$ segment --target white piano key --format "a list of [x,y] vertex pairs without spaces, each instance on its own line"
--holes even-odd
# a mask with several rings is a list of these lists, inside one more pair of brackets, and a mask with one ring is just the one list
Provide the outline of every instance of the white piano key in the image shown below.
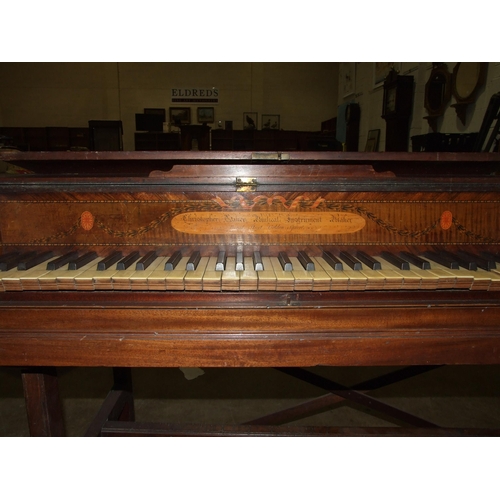
[[184,290],[184,277],[186,273],[186,266],[189,261],[190,257],[186,256],[182,257],[175,269],[171,271],[165,271],[165,290],[175,290],[179,291]]
[[329,291],[331,288],[331,279],[330,275],[326,272],[318,262],[315,257],[310,256],[310,258],[314,265],[314,271],[309,271],[312,277],[313,281],[313,291]]
[[216,271],[217,256],[211,256],[207,265],[207,267],[203,276],[202,285],[204,291],[221,291],[221,285],[222,271]]
[[422,281],[422,277],[410,270],[403,270],[399,268],[395,265],[388,261],[384,258],[378,255],[377,259],[381,264],[382,267],[381,272],[385,274],[386,280],[391,279],[389,272],[401,277],[398,279],[402,280],[400,288],[406,290],[416,290],[420,289]]
[[147,284],[148,290],[166,290],[166,277],[169,272],[165,270],[165,266],[172,255],[162,256],[160,262],[151,273],[147,278]]
[[222,272],[221,281],[221,289],[225,291],[239,291],[241,271],[236,271],[236,259],[232,256],[227,256],[225,263],[225,268]]
[[241,273],[240,278],[240,291],[253,291],[258,290],[258,286],[259,280],[257,271],[254,268],[253,261],[253,257],[244,257],[243,259],[244,269]]
[[313,278],[310,271],[305,270],[298,258],[289,256],[289,259],[292,265],[292,269],[291,273],[294,279],[294,290],[299,291],[311,291],[313,287]]
[[[346,273],[342,270],[337,270],[333,267],[322,257],[316,257],[315,260],[318,265],[327,273],[331,281],[330,286],[330,290],[348,290],[349,286],[349,278]],[[362,288],[364,291],[366,279],[364,279]]]
[[190,271],[186,271],[184,278],[184,289],[187,291],[199,291],[203,290],[203,276],[206,270],[209,261],[209,257],[201,257],[199,262],[195,270]]
[[277,277],[274,270],[270,257],[265,256],[261,256],[261,263],[264,270],[257,270],[258,282],[258,291],[275,291],[277,288]]
[[293,291],[295,285],[294,281],[294,277],[291,271],[284,271],[281,263],[277,257],[270,257],[271,264],[274,272],[276,276],[276,291]]

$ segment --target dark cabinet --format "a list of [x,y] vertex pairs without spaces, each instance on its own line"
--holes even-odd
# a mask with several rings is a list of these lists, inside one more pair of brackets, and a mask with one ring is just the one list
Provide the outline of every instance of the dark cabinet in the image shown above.
[[216,129],[212,131],[212,150],[221,151],[320,151],[324,150],[331,151],[337,151],[341,150],[341,146],[331,133],[296,131],[270,130],[228,130]]
[[94,151],[118,151],[123,150],[123,138],[122,140],[123,131],[122,122],[119,120],[91,120],[89,123],[90,145],[90,149]]
[[23,151],[63,151],[79,149],[89,149],[89,127],[0,127],[0,136],[4,136],[7,138],[4,142],[8,145]]
[[70,149],[89,149],[90,144],[89,143],[89,127],[73,127],[69,129],[69,137]]
[[70,135],[68,127],[47,127],[46,130],[47,140],[47,144],[48,150],[53,151],[66,151],[70,149]]
[[135,151],[159,151],[180,150],[180,133],[148,132],[137,132],[134,134],[135,144]]

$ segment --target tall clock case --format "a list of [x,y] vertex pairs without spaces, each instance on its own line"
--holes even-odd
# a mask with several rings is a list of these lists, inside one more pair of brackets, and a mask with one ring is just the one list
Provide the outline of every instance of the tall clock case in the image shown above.
[[384,88],[382,118],[386,120],[386,151],[408,151],[409,139],[409,129],[410,119],[412,112],[414,87],[413,76],[400,76],[395,71],[391,71],[384,83]]
[[387,78],[384,84],[383,111],[382,117],[385,118],[396,115],[403,116],[411,116],[413,101],[413,76],[407,76],[394,75],[391,79]]

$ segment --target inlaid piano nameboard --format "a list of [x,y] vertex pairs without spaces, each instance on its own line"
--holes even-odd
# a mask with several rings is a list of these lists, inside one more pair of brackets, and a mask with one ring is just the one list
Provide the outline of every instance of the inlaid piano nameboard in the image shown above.
[[395,365],[500,362],[500,190],[498,154],[270,153],[10,153],[0,155],[3,161],[28,169],[32,173],[0,177],[0,364],[28,366],[230,366]]

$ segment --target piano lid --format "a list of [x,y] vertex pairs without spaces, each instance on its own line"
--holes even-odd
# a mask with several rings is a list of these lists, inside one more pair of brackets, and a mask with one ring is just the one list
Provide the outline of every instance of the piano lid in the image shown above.
[[94,151],[76,152],[23,152],[5,149],[0,151],[0,162],[5,162],[31,171],[38,175],[48,176],[109,177],[145,177],[155,170],[168,171],[175,165],[249,165],[253,164],[278,165],[330,165],[336,167],[361,165],[370,166],[377,172],[392,172],[398,176],[423,177],[492,175],[500,173],[500,153],[446,153],[432,152],[412,153],[390,152],[376,153],[352,152],[310,152],[296,151],[274,152],[244,151],[152,151],[145,152],[127,151],[98,152]]
[[499,183],[500,153],[360,153],[326,152],[196,152],[50,152],[26,153],[0,150],[0,160],[34,172],[0,176],[0,193],[44,191],[94,192],[139,191],[200,191],[209,190],[242,192],[255,191],[374,191],[432,191],[498,191]]

